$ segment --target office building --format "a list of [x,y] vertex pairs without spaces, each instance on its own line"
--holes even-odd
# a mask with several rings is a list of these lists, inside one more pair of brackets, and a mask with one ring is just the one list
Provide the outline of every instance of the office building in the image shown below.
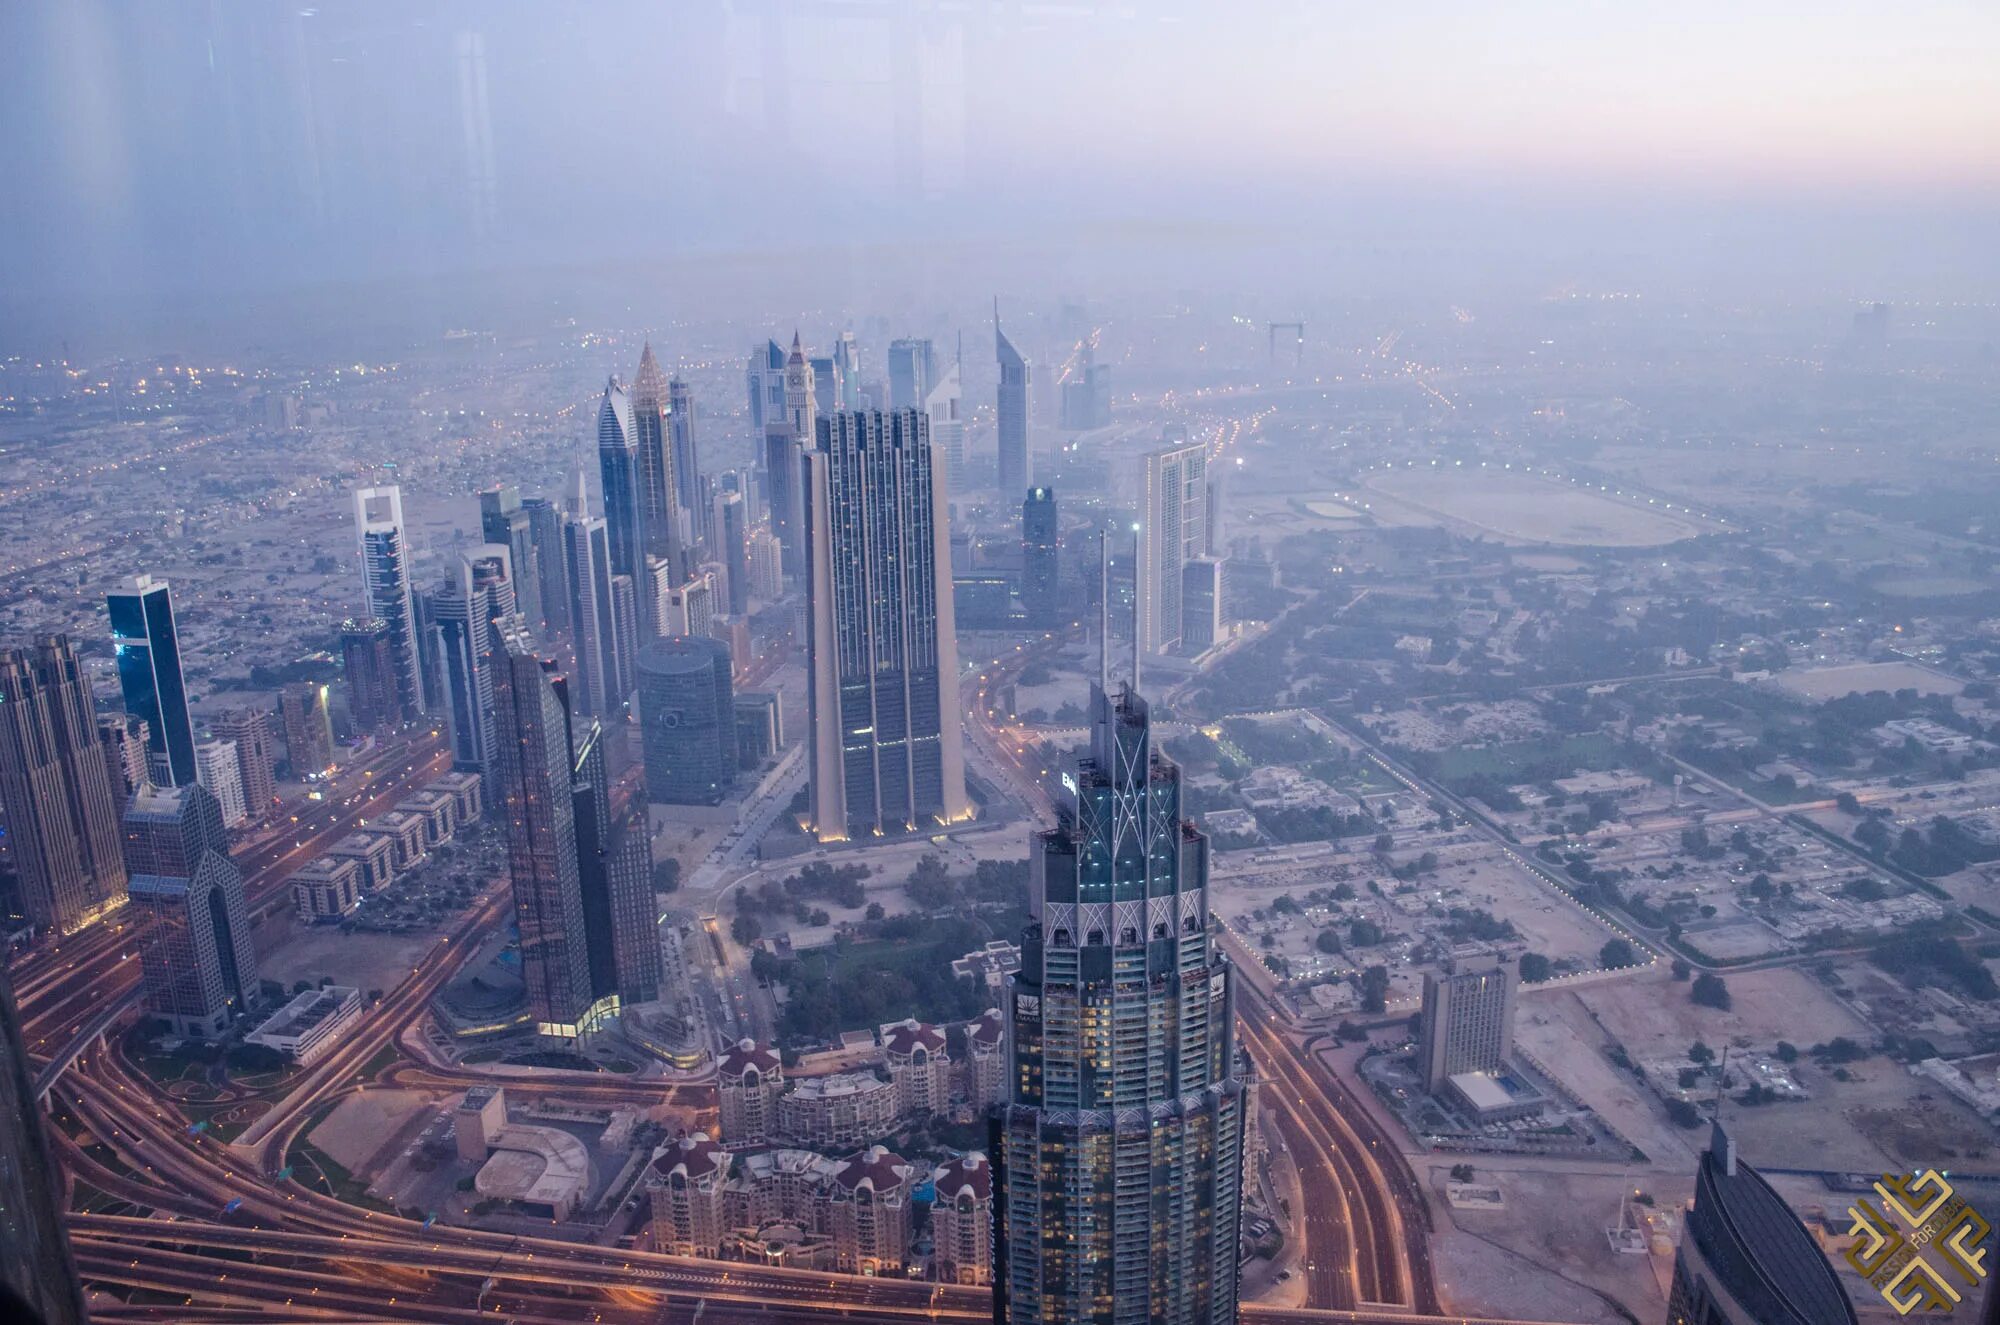
[[301,1067],[310,1066],[338,1044],[362,1017],[363,1005],[361,991],[351,986],[329,985],[301,992],[245,1037],[246,1042],[276,1051]]
[[341,649],[350,716],[356,733],[379,732],[401,723],[402,705],[397,688],[389,623],[378,618],[367,620],[349,619],[341,627]]
[[111,776],[99,738],[89,679],[66,636],[43,636],[32,649],[0,649],[0,800],[24,915],[39,931],[68,936],[123,904],[126,898],[127,872],[120,852],[119,801],[114,799]]
[[151,781],[164,786],[187,785],[195,780],[194,741],[169,584],[165,580],[142,574],[107,596],[116,663],[126,712],[148,724]]
[[674,485],[674,500],[694,526],[682,530],[683,539],[707,549],[711,540],[707,517],[710,506],[700,464],[697,430],[697,409],[688,384],[677,375],[669,379],[667,390],[669,435],[668,442]]
[[1234,1046],[1232,972],[1208,930],[1208,838],[1181,814],[1180,771],[1151,745],[1149,707],[1128,686],[1114,699],[1099,686],[1092,695],[1095,718],[1090,754],[1077,767],[1075,801],[1031,847],[1034,922],[1024,931],[1022,962],[1004,996],[1013,1062],[1007,1102],[992,1114],[988,1152],[994,1167],[995,1320],[1010,1325],[1081,1322],[1235,1322],[1246,1100],[1245,1065]]
[[389,623],[390,647],[398,695],[405,720],[414,720],[427,712],[424,678],[420,663],[411,566],[399,486],[364,488],[355,493],[356,520],[364,577],[364,619],[379,619]]
[[641,651],[638,662],[639,715],[643,741],[647,799],[653,803],[719,805],[733,786],[740,767],[729,649],[713,638],[682,636],[653,641]]
[[634,433],[636,499],[640,524],[639,554],[629,572],[640,577],[647,557],[658,558],[669,567],[669,581],[677,586],[686,579],[690,568],[688,541],[681,525],[681,491],[675,468],[669,385],[648,341],[643,348],[640,366],[633,383],[630,402]]
[[747,770],[756,768],[775,757],[784,744],[782,712],[778,696],[772,691],[738,693],[733,700],[739,768]]
[[761,439],[772,424],[785,421],[785,373],[787,357],[782,347],[774,340],[767,340],[766,346],[752,353],[749,359],[747,373],[749,420],[754,435]]
[[795,332],[794,342],[784,368],[784,411],[776,416],[767,415],[764,433],[763,476],[770,527],[779,544],[783,577],[792,581],[803,575],[805,563],[803,499],[800,475],[800,456],[812,444],[817,416],[812,374]]
[[721,1143],[733,1150],[762,1146],[778,1133],[778,1103],[784,1093],[785,1079],[780,1056],[773,1050],[746,1038],[725,1050],[718,1059],[717,1076]]
[[1029,366],[1001,330],[996,298],[994,320],[999,377],[996,398],[996,437],[999,493],[1003,502],[1010,503],[1028,488],[1031,482],[1031,464],[1029,444]]
[[835,1252],[836,1268],[845,1273],[875,1276],[901,1274],[908,1259],[912,1199],[920,1170],[916,1166],[878,1144],[838,1164],[829,1193],[830,1203],[829,1221]]
[[1208,449],[1205,443],[1179,443],[1144,456],[1140,524],[1137,539],[1137,626],[1140,651],[1149,655],[1187,652],[1184,571],[1188,561],[1213,554],[1208,534],[1210,506],[1207,483]]
[[834,358],[830,354],[825,356],[808,356],[807,362],[812,372],[813,392],[816,414],[827,414],[839,411],[843,384]]
[[639,464],[635,417],[630,398],[615,376],[607,379],[598,416],[598,457],[604,519],[606,523],[611,573],[635,577],[642,568],[643,532],[641,510]]
[[569,719],[547,669],[523,629],[503,630],[503,650],[496,660],[494,696],[496,740],[490,777],[505,822],[510,876],[529,1011],[544,1033],[573,1039],[592,1002],[574,814]]
[[1061,383],[1061,422],[1064,430],[1079,431],[1108,427],[1111,421],[1110,369],[1096,362],[1094,346],[1086,342],[1079,344]]
[[45,1133],[44,1111],[35,1091],[33,1066],[26,1053],[17,1006],[4,970],[0,970],[0,1301],[9,1296],[30,1311],[38,1325],[87,1325],[88,1316],[66,1234],[64,1177]]
[[944,460],[947,481],[953,491],[964,492],[968,490],[965,475],[965,448],[966,424],[962,407],[962,377],[960,364],[954,362],[926,395],[922,406],[928,417],[932,442]]
[[334,743],[328,700],[329,687],[325,683],[303,682],[284,687],[279,694],[280,717],[284,732],[291,774],[294,781],[321,777],[332,768]]
[[1182,623],[1181,652],[1190,656],[1198,655],[1220,643],[1227,637],[1225,561],[1210,555],[1189,559],[1182,568],[1181,618]]
[[946,485],[921,413],[911,410],[893,414],[858,411],[819,421],[816,447],[808,456],[811,550],[808,659],[812,822],[820,841],[833,841],[962,822],[972,814],[965,787],[954,615],[950,583]]
[[531,516],[521,500],[518,488],[511,485],[497,485],[479,492],[483,538],[486,544],[507,548],[517,609],[531,622],[539,622],[543,616],[540,594],[541,581]]
[[252,822],[262,821],[276,807],[276,741],[270,713],[263,708],[243,708],[226,712],[216,719],[214,725],[218,734],[235,745],[246,810]]
[[234,1018],[256,1005],[259,986],[243,877],[230,857],[220,803],[207,789],[195,784],[136,793],[124,816],[124,847],[132,908],[143,921],[138,930],[144,1002],[149,1013],[168,1021],[177,1035],[213,1038],[226,1032]]
[[327,856],[308,863],[293,874],[290,880],[296,913],[301,920],[309,924],[324,920],[336,920],[352,912],[359,903],[364,891],[357,862],[349,858]]
[[564,516],[558,503],[548,498],[523,498],[522,508],[527,514],[535,559],[534,564],[539,582],[540,624],[551,636],[570,630],[568,582],[563,532]]
[[1060,534],[1056,496],[1052,487],[1030,488],[1021,508],[1022,568],[1020,597],[1031,625],[1047,628],[1064,617],[1059,578]]
[[430,612],[436,626],[445,677],[445,695],[455,768],[484,773],[488,771],[494,737],[493,694],[499,628],[519,616],[509,549],[502,545],[489,544],[457,558],[452,577],[432,594]]
[[[626,1004],[652,1002],[659,998],[663,967],[644,802],[634,800],[622,814],[614,813],[602,728],[596,720],[571,713],[569,723],[573,754],[571,793],[593,1018],[615,1015]],[[567,683],[557,685],[558,698],[566,697]]]
[[975,1149],[936,1168],[933,1174],[932,1232],[934,1277],[940,1282],[977,1286],[991,1283],[991,1218],[992,1168],[985,1154]]
[[97,714],[97,732],[107,769],[113,802],[121,808],[136,789],[151,784],[149,765],[148,734],[144,720],[125,713]]
[[607,526],[602,518],[575,515],[566,522],[569,612],[574,656],[577,668],[577,699],[582,713],[607,717],[617,712],[624,692],[620,688],[618,650],[621,635],[616,622]]
[[196,748],[197,782],[217,798],[225,828],[241,827],[249,818],[246,804],[237,749],[234,743],[226,740],[212,740],[198,743]]
[[766,525],[759,525],[750,532],[746,558],[749,569],[750,591],[754,598],[765,603],[773,603],[783,596],[782,550],[778,540]]
[[1510,959],[1490,951],[1448,956],[1442,971],[1425,974],[1419,1038],[1419,1061],[1427,1091],[1440,1094],[1452,1078],[1465,1073],[1497,1073],[1504,1069],[1511,1047],[1517,971]]
[[838,410],[851,411],[863,407],[860,388],[861,360],[857,341],[852,331],[844,331],[836,338],[832,353],[838,385]]
[[1754,1168],[1739,1158],[1735,1145],[1718,1122],[1699,1162],[1693,1206],[1684,1223],[1675,1261],[1666,1319],[1669,1325],[1855,1325],[1857,1315],[1826,1255],[1786,1202]]
[[924,408],[937,378],[934,348],[930,339],[911,339],[892,340],[888,350],[888,375],[889,397],[886,407],[896,410]]

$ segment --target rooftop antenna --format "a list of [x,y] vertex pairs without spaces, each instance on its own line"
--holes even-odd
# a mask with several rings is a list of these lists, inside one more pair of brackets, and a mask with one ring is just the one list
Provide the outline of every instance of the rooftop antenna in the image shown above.
[[1138,581],[1138,567],[1141,531],[1135,523],[1132,570],[1134,590],[1133,617],[1133,663],[1131,691],[1136,699],[1140,689],[1141,675],[1141,634],[1139,626],[1140,610],[1140,599],[1143,588]]
[[1110,672],[1108,541],[1108,533],[1100,532],[1100,692],[1108,696],[1109,692]]

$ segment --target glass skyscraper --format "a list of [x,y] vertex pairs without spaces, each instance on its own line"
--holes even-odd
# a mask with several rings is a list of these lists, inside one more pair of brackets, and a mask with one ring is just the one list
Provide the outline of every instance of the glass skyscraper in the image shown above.
[[420,663],[409,556],[399,486],[358,489],[355,494],[357,529],[364,574],[364,618],[377,618],[388,622],[398,695],[405,720],[415,720],[427,711],[424,674]]
[[1029,366],[1000,329],[997,299],[994,320],[999,378],[996,399],[996,429],[998,488],[1003,501],[1010,501],[1025,492],[1031,480],[1028,435]]
[[143,574],[106,597],[125,711],[148,722],[152,779],[159,785],[183,786],[196,781],[195,744],[168,581]]
[[88,1318],[66,1235],[63,1214],[63,1178],[44,1133],[43,1111],[34,1091],[33,1072],[23,1042],[17,1009],[4,971],[0,971],[0,1291],[0,1305],[11,1296],[34,1312],[39,1325],[84,1325]]
[[639,459],[634,412],[627,393],[614,376],[607,381],[598,418],[598,455],[603,504],[609,541],[611,572],[636,577],[643,568]]
[[817,420],[817,444],[807,457],[809,578],[808,586],[812,817],[818,838],[827,842],[954,823],[971,817],[965,786],[945,480],[921,411],[855,411]]
[[1246,1084],[1234,1037],[1231,969],[1208,931],[1208,838],[1181,816],[1180,770],[1151,747],[1148,705],[1127,687],[1115,699],[1098,688],[1091,751],[1078,767],[1075,804],[1031,848],[1033,921],[1024,933],[1022,964],[1005,995],[1011,1071],[1007,1101],[992,1114],[989,1152],[994,1162],[995,1320],[1009,1325],[1151,1325],[1156,1322],[1218,1325],[1236,1320]]
[[1060,538],[1056,494],[1052,487],[1036,487],[1029,490],[1022,504],[1022,570],[1021,597],[1031,625],[1048,626],[1061,619],[1062,609],[1058,595]]
[[639,708],[648,799],[655,803],[717,805],[725,798],[739,771],[729,647],[716,639],[692,636],[676,636],[653,641],[641,650],[637,665]]
[[[681,525],[679,487],[669,411],[669,384],[648,342],[633,384],[631,398],[636,462],[635,479],[642,556],[660,558],[668,564],[671,586],[678,587],[689,578],[688,549]],[[643,561],[629,572],[637,578],[644,568]]]

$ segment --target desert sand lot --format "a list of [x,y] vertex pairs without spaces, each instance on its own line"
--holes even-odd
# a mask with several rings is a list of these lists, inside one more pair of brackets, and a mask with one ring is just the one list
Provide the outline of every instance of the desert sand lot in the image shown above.
[[323,977],[360,990],[365,994],[374,988],[388,991],[402,982],[437,940],[435,935],[403,935],[358,931],[344,935],[338,926],[327,925],[299,928],[287,942],[268,954],[260,954],[260,974],[289,988],[299,979],[317,985]]
[[1822,701],[1857,693],[1914,689],[1925,695],[1956,695],[1963,689],[1962,683],[1918,664],[1899,662],[1849,664],[1822,668],[1793,668],[1774,674],[1773,682],[1807,699]]
[[1710,527],[1691,516],[1687,518],[1585,491],[1578,487],[1485,468],[1477,470],[1399,470],[1370,478],[1369,488],[1405,504],[1511,542],[1577,546],[1646,547],[1670,544],[1708,531]]

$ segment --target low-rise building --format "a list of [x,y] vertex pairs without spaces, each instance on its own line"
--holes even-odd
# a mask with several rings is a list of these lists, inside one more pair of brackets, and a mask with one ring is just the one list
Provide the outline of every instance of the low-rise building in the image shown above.
[[453,1116],[455,1142],[460,1159],[473,1163],[483,1163],[490,1153],[493,1138],[507,1122],[504,1088],[496,1086],[473,1086],[466,1091]]
[[775,1224],[791,1224],[809,1233],[826,1231],[826,1198],[837,1162],[808,1149],[782,1148],[735,1156],[724,1190],[724,1214],[728,1227],[753,1235]]
[[932,1208],[933,1275],[938,1281],[966,1285],[984,1285],[991,1282],[990,1207],[992,1192],[992,1169],[985,1153],[973,1150],[937,1168],[933,1175],[934,1201]]
[[651,1205],[653,1249],[661,1253],[714,1258],[719,1255],[727,1228],[725,1192],[733,1155],[704,1132],[694,1132],[656,1149],[646,1183]]
[[977,981],[996,995],[1004,990],[1007,977],[1020,969],[1022,957],[1019,945],[1003,940],[992,940],[952,962],[954,976]]
[[838,1164],[829,1193],[830,1220],[837,1267],[844,1272],[871,1275],[899,1274],[907,1263],[910,1238],[910,1201],[917,1173],[917,1167],[878,1144]]
[[433,788],[426,788],[400,801],[395,808],[400,813],[413,815],[425,820],[424,847],[427,851],[450,840],[455,834],[458,821],[457,803],[449,793]]
[[463,825],[479,821],[481,814],[482,783],[479,773],[467,771],[452,771],[435,777],[428,787],[452,796],[456,809],[457,824]]
[[397,874],[394,843],[389,839],[367,831],[356,831],[346,835],[327,850],[328,858],[351,860],[357,868],[357,884],[364,893],[379,893],[393,882]]
[[795,1080],[778,1100],[778,1131],[799,1144],[828,1148],[856,1145],[882,1137],[894,1129],[899,1115],[897,1085],[870,1072],[855,1072]]
[[426,853],[427,820],[422,816],[400,811],[392,811],[367,823],[362,831],[367,834],[383,837],[392,843],[394,854],[394,869],[400,874],[414,868],[424,860]]
[[589,1154],[582,1142],[568,1132],[548,1126],[508,1122],[490,1136],[491,1155],[475,1176],[474,1188],[480,1197],[507,1203],[532,1216],[565,1222],[591,1186],[592,1168]]
[[895,1088],[899,1116],[910,1120],[945,1111],[949,1101],[952,1076],[946,1036],[943,1029],[911,1019],[878,1027],[887,1072]]
[[300,993],[246,1037],[247,1042],[279,1051],[302,1066],[309,1066],[334,1047],[362,1015],[361,991],[351,987],[330,985]]
[[355,909],[361,896],[360,868],[353,859],[326,856],[309,863],[293,874],[290,879],[297,915],[307,923],[340,918]]

